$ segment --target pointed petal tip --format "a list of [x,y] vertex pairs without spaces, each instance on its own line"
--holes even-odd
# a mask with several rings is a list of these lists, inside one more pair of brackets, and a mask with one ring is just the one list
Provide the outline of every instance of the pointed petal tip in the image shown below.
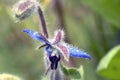
[[35,31],[27,29],[25,29],[21,31],[24,32],[32,38],[36,40],[42,40],[42,37]]
[[91,60],[92,57],[90,55],[85,52],[83,54],[82,53],[80,57],[83,58],[90,60]]
[[90,60],[93,58],[88,54],[87,54],[83,57]]
[[80,55],[78,56],[82,58],[89,59],[90,60],[92,58],[88,53],[84,52]]
[[74,55],[72,56],[78,58],[76,57],[81,58],[82,58],[86,59],[91,60],[92,57],[88,54],[86,53],[81,53],[83,54]]
[[30,30],[28,29],[23,29],[22,32],[28,32]]

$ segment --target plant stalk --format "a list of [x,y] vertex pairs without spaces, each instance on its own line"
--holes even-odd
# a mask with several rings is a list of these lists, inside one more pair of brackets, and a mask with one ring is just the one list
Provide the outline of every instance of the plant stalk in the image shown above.
[[38,6],[38,11],[40,22],[41,20],[42,31],[45,37],[48,38],[48,34],[46,26],[45,18],[44,17],[43,12],[40,6]]

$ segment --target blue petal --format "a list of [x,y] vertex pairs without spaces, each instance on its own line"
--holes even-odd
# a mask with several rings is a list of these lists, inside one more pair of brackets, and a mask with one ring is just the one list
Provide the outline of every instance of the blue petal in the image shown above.
[[38,40],[46,43],[49,44],[48,40],[43,36],[41,35],[37,32],[32,30],[26,29],[24,29],[23,32],[27,33],[30,37],[36,40]]
[[70,56],[74,57],[83,58],[91,59],[91,56],[85,52],[81,50],[76,48],[69,45],[67,46],[69,51]]

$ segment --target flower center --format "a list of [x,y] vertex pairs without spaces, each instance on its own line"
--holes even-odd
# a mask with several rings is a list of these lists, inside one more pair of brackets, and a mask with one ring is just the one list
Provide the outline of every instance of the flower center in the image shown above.
[[53,55],[55,56],[50,55],[49,58],[49,59],[51,63],[51,68],[52,70],[56,70],[58,65],[58,63],[60,60],[60,54],[59,56]]

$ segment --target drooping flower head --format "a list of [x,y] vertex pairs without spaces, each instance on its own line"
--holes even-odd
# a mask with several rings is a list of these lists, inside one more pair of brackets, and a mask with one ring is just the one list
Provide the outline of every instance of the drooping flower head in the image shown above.
[[[55,36],[53,39],[49,39],[48,36],[47,28],[46,27],[46,23],[45,21],[43,12],[40,5],[39,4],[36,0],[21,0],[13,7],[14,17],[18,20],[16,21],[21,21],[27,18],[37,10],[37,12],[38,12],[41,23],[42,34],[38,32],[32,30],[26,29],[23,30],[23,32],[27,33],[30,37],[34,39],[42,42],[44,44],[38,47],[40,48],[43,47],[45,47],[45,50],[47,54],[44,56],[48,56],[47,57],[46,61],[47,65],[46,75],[49,70],[50,69],[54,71],[52,72],[56,71],[55,73],[56,75],[61,76],[57,73],[61,73],[59,72],[61,66],[58,65],[60,60],[61,60],[61,57],[65,57],[62,59],[66,59],[64,60],[69,61],[69,58],[70,56],[78,58],[82,58],[91,59],[91,56],[85,52],[81,50],[70,45],[64,41],[64,31],[60,29],[56,31]],[[55,77],[51,75],[55,75],[53,74],[52,74],[50,75],[53,77]],[[57,72],[56,69],[59,71]],[[52,80],[54,79],[50,79]]]
[[46,51],[52,64],[51,69],[53,69],[53,67],[54,66],[54,70],[55,69],[56,69],[55,65],[56,67],[60,59],[60,55],[62,54],[65,60],[68,61],[69,61],[69,57],[72,56],[70,57],[82,58],[91,59],[91,56],[85,52],[81,50],[70,45],[63,40],[64,38],[64,34],[63,30],[60,30],[56,31],[55,36],[53,40],[54,41],[49,41],[51,40],[47,38],[42,35],[42,34],[32,30],[26,29],[24,29],[23,32],[27,33],[30,37],[34,39],[42,42],[43,44],[44,42],[45,47],[45,51]]

